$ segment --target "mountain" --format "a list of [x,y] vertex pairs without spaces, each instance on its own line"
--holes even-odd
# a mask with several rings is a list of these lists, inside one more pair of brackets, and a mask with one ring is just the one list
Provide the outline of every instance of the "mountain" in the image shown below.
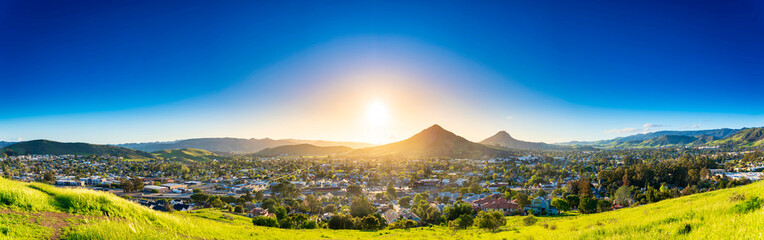
[[283,141],[287,141],[293,144],[308,144],[320,147],[326,147],[343,146],[355,149],[362,148],[377,146],[374,144],[359,142],[335,141],[315,140],[311,140],[289,139],[282,139]]
[[296,145],[288,145],[280,146],[272,148],[267,148],[256,153],[259,155],[273,156],[284,155],[325,155],[345,153],[354,149],[349,147],[343,146],[331,146],[325,147],[308,144],[298,144]]
[[398,155],[412,157],[447,157],[456,158],[479,157],[508,156],[513,154],[507,149],[497,148],[469,141],[464,138],[444,129],[436,124],[405,140],[385,145],[360,149],[353,151],[354,154],[389,155]]
[[210,161],[215,159],[219,159],[224,158],[212,152],[204,150],[191,148],[186,148],[182,149],[172,149],[162,150],[151,152],[154,156],[170,160],[180,161],[201,162]]
[[[641,147],[655,147],[676,146],[683,145],[679,143],[695,138],[691,142],[693,146],[704,144],[713,140],[727,138],[742,130],[736,129],[722,128],[722,129],[699,130],[693,131],[661,131],[649,133],[636,134],[624,137],[619,137],[607,140],[593,141],[576,141],[561,143],[557,143],[560,145],[571,145],[590,146],[602,148],[618,148]],[[663,137],[665,136],[672,136],[670,137]]]
[[11,150],[18,154],[32,154],[45,155],[43,154],[58,155],[70,154],[77,155],[102,155],[117,156],[127,158],[154,158],[152,154],[145,152],[121,147],[106,145],[99,145],[84,143],[65,143],[46,140],[35,140],[31,141],[21,142],[4,147],[3,151]]
[[512,137],[505,131],[501,131],[479,143],[492,146],[497,146],[505,148],[516,149],[539,150],[552,150],[573,149],[569,147],[553,145],[540,142],[529,142],[517,140]]
[[338,142],[318,140],[302,140],[290,139],[276,140],[268,138],[261,139],[221,138],[197,138],[195,139],[188,139],[169,142],[128,143],[116,145],[122,147],[145,151],[154,151],[170,149],[177,149],[190,148],[201,149],[214,152],[225,153],[254,153],[264,149],[287,145],[304,144],[309,144],[317,146],[344,146],[353,148],[374,146],[370,144],[354,142]]
[[760,127],[758,128],[751,128],[743,129],[733,135],[729,137],[711,142],[709,145],[724,146],[731,146],[736,148],[755,147],[764,147],[764,127]]
[[16,143],[18,142],[12,142],[0,141],[0,148],[11,145]]

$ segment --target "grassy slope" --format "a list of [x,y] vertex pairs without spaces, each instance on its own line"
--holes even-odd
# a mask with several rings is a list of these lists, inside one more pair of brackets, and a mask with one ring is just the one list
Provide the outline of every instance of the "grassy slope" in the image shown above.
[[733,135],[727,138],[722,139],[711,142],[709,145],[732,145],[736,147],[757,147],[764,146],[764,128],[751,128],[747,129],[744,129]]
[[33,140],[31,141],[21,142],[5,147],[5,149],[9,149],[19,154],[43,154],[60,155],[65,154],[88,155],[104,155],[119,156],[127,158],[152,158],[153,156],[148,153],[131,149],[107,145],[100,145],[84,143],[65,143],[46,140]]
[[151,153],[155,156],[167,159],[172,159],[182,161],[207,161],[221,157],[212,152],[200,149],[188,148],[182,149],[160,150]]
[[[755,196],[764,197],[764,182],[758,182],[750,185],[668,200],[653,204],[598,214],[555,217],[542,217],[537,225],[522,226],[522,217],[509,217],[507,226],[503,227],[500,232],[492,233],[477,229],[454,231],[440,227],[430,227],[405,230],[358,231],[354,230],[288,230],[253,226],[247,217],[211,210],[200,210],[193,213],[163,213],[150,210],[107,193],[76,189],[63,189],[37,183],[29,184],[0,179],[0,208],[22,214],[0,214],[0,239],[35,238],[47,238],[58,232],[63,239],[186,239],[191,238],[214,239],[366,239],[371,238],[404,239],[556,239],[562,237],[566,239],[751,239],[762,238],[764,222],[764,210],[760,209],[746,214],[731,213],[731,207],[738,203],[729,201],[729,197],[733,192],[742,193],[748,197]],[[31,220],[32,215],[42,213],[65,213],[74,216],[101,216],[106,212],[110,213],[108,218],[89,218],[72,220],[63,230],[57,231]],[[687,234],[680,233],[687,223],[693,229]]]

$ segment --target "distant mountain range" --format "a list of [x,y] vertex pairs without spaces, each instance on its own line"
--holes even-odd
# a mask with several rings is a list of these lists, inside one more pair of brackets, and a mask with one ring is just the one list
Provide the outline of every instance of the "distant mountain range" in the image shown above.
[[588,142],[581,141],[567,142],[558,144],[570,146],[574,145],[585,146],[590,146],[600,148],[649,148],[672,147],[695,146],[722,146],[736,148],[763,147],[762,138],[762,132],[764,128],[758,128],[728,129],[728,128],[693,131],[661,131],[615,138],[614,139]]
[[19,142],[2,148],[2,152],[24,155],[29,154],[46,155],[44,154],[57,155],[71,154],[76,155],[105,155],[128,158],[154,158],[152,154],[142,151],[120,147],[107,145],[99,145],[84,143],[65,143],[46,140],[32,140],[34,141]]
[[198,149],[221,153],[255,153],[263,150],[267,148],[272,148],[280,146],[303,144],[309,144],[320,147],[343,146],[353,148],[358,148],[374,146],[373,144],[354,142],[341,142],[317,140],[306,140],[288,139],[276,140],[268,138],[261,139],[221,138],[198,138],[194,139],[188,139],[169,142],[126,143],[115,145],[122,147],[151,152],[160,150],[173,149],[193,148]]
[[287,145],[264,149],[256,153],[259,155],[268,156],[291,155],[324,155],[339,154],[349,152],[354,149],[349,147],[343,146],[329,146],[327,147],[317,146],[310,144],[299,144],[295,145]]
[[493,147],[469,141],[464,138],[444,129],[440,126],[436,124],[424,130],[405,140],[389,144],[373,147],[358,149],[351,152],[353,154],[386,155],[413,157],[449,157],[456,158],[479,157],[506,156],[512,155],[513,151],[503,148]]

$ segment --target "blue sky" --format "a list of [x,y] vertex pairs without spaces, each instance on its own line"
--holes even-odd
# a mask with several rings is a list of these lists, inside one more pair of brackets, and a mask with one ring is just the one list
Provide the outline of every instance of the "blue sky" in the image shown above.
[[[764,4],[756,1],[631,1],[547,2],[532,1],[432,2],[352,1],[280,1],[274,4],[251,1],[202,2],[176,1],[122,3],[115,1],[7,1],[0,4],[0,77],[4,107],[0,114],[0,140],[13,141],[43,138],[56,140],[113,143],[168,140],[195,137],[293,138],[385,142],[399,140],[435,123],[477,142],[502,129],[521,139],[551,142],[604,139],[647,131],[752,127],[764,125],[764,105],[761,96],[764,79]],[[383,102],[389,114],[384,125],[371,124],[362,116],[370,102]]]

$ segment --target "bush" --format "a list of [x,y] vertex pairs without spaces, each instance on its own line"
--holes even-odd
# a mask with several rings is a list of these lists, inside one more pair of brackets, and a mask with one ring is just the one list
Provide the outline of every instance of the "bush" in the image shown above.
[[318,228],[318,224],[314,221],[306,221],[299,227],[302,229],[314,229]]
[[389,228],[392,229],[405,229],[413,227],[415,227],[417,223],[414,221],[406,219],[396,220],[392,225],[389,225]]
[[239,213],[243,213],[244,211],[243,207],[241,205],[237,205],[234,209],[234,212]]
[[533,225],[538,221],[533,215],[529,215],[529,216],[523,218],[523,222],[525,226],[529,226]]
[[473,221],[474,219],[471,215],[467,214],[463,214],[454,220],[449,222],[449,226],[453,229],[465,229],[473,225]]
[[490,231],[495,231],[502,226],[506,225],[506,220],[502,211],[489,211],[491,212],[484,211],[480,211],[475,221],[475,225],[480,228],[487,229],[492,230]]
[[379,222],[377,218],[373,216],[367,216],[360,219],[358,229],[365,230],[375,230],[379,228]]
[[732,210],[736,213],[746,213],[751,212],[760,208],[764,203],[764,199],[759,199],[759,197],[753,197],[749,198],[745,201],[741,203],[734,206]]
[[354,227],[354,220],[351,216],[342,214],[338,214],[340,215],[335,215],[331,218],[327,224],[328,228],[331,229],[353,229]]
[[746,195],[734,192],[733,192],[729,198],[729,199],[730,202],[734,202],[741,201],[745,199],[745,196]]
[[279,227],[279,224],[277,219],[273,217],[270,217],[258,216],[253,218],[253,224],[257,226],[275,227]]

